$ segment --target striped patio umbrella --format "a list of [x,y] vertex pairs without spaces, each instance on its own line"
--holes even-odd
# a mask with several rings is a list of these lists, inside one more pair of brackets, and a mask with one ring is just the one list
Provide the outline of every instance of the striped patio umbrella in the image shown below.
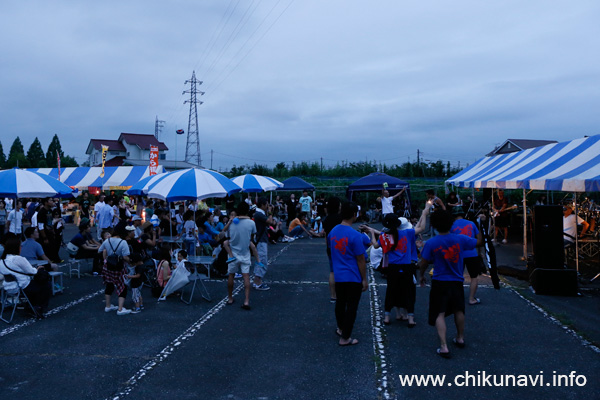
[[146,195],[151,187],[158,182],[170,174],[168,172],[163,174],[159,174],[146,177],[142,179],[125,192],[126,194],[131,195],[137,196],[142,195]]
[[185,200],[200,200],[213,197],[223,197],[241,191],[241,188],[225,176],[217,172],[209,170],[192,168],[172,172],[149,188],[147,195],[151,198],[157,198],[171,202]]
[[256,192],[271,191],[283,187],[283,183],[280,182],[272,178],[260,175],[246,174],[231,179],[234,183],[241,187],[243,192]]
[[44,197],[65,197],[73,194],[73,189],[58,180],[47,175],[41,174],[34,172],[18,169],[5,170],[0,171],[0,197],[20,198],[29,197],[43,198]]

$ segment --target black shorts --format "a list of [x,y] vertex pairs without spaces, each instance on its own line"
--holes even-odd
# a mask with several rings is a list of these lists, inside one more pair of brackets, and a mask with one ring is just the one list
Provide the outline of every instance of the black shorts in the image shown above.
[[482,259],[478,256],[474,257],[464,258],[464,265],[467,270],[469,274],[470,278],[476,278],[484,272]]
[[495,218],[495,226],[499,228],[507,228],[509,224],[509,216],[507,215],[502,215],[502,214]]
[[429,310],[429,316],[428,321],[429,325],[434,326],[439,314],[444,313],[446,317],[455,313],[456,312],[465,312],[465,299],[463,286],[463,282],[455,281],[446,281],[432,280],[430,293]]

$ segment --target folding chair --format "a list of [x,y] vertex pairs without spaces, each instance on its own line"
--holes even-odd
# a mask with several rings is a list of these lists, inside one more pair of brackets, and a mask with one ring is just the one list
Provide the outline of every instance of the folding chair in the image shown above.
[[[28,297],[18,283],[17,279],[14,275],[4,274],[5,283],[2,287],[2,292],[0,296],[1,307],[0,316],[0,320],[8,324],[12,322],[17,306],[21,301],[21,299],[25,299],[35,316],[39,318],[40,316],[31,303]],[[9,319],[4,318],[4,310],[10,308],[12,305],[12,311]]]
[[199,289],[201,294],[204,299],[210,302],[211,298],[209,293],[203,281],[204,280],[208,279],[207,274],[201,273],[200,274],[198,270],[195,265],[188,261],[185,264],[186,269],[191,272],[190,276],[188,278],[190,282],[186,287],[191,284],[192,288],[188,299],[186,300],[184,295],[185,287],[181,289],[181,295],[180,300],[185,303],[190,305],[195,291],[196,286],[199,281],[200,287]]

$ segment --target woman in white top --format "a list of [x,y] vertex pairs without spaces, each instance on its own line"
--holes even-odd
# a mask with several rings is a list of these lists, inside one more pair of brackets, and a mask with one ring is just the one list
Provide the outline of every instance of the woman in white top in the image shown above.
[[[0,262],[0,273],[5,275],[4,288],[9,291],[16,289],[16,283],[22,288],[36,310],[37,315],[41,317],[47,308],[52,290],[49,280],[32,279],[36,274],[45,268],[43,265],[37,268],[32,267],[28,260],[20,255],[21,243],[18,238],[12,237],[5,242],[4,249],[4,253],[3,258]],[[16,282],[7,281],[6,276],[11,275],[16,278]]]

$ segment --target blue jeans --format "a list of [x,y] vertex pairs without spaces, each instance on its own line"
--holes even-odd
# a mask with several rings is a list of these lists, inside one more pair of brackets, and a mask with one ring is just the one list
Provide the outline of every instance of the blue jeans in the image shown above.
[[293,229],[293,230],[288,233],[288,236],[293,236],[291,237],[299,236],[303,236],[301,235],[305,232],[304,231],[301,226],[298,226]]

